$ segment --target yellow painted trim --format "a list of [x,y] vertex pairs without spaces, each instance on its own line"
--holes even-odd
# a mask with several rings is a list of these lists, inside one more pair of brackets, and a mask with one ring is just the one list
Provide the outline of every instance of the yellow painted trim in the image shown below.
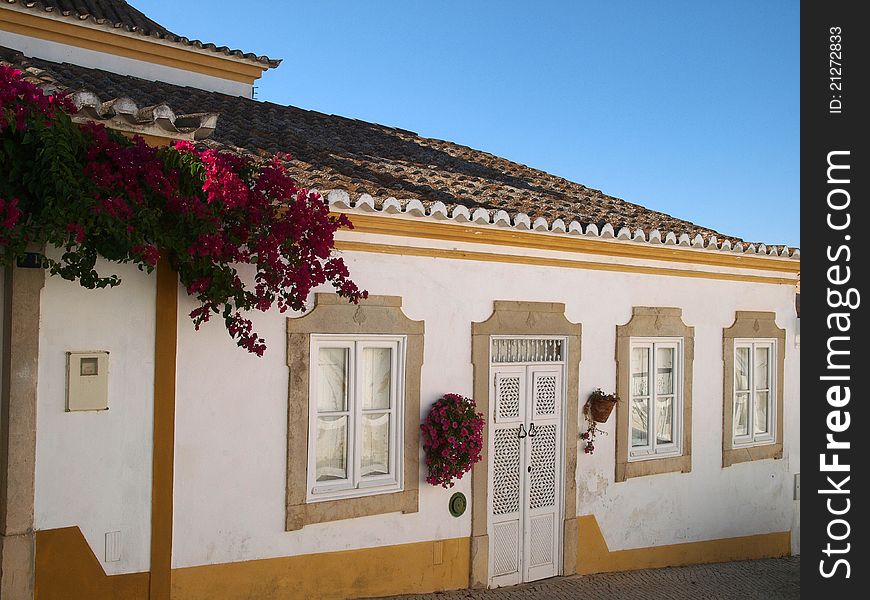
[[182,568],[173,570],[172,600],[189,600],[218,597],[222,600],[242,600],[303,599],[310,600],[359,598],[430,592],[466,588],[468,584],[470,552],[470,538],[450,539],[362,549]]
[[207,53],[191,49],[186,49],[179,45],[142,36],[127,35],[48,17],[43,17],[12,9],[0,9],[0,30],[118,56],[171,67],[233,81],[251,84],[269,67],[246,63],[239,60],[221,56],[217,53]]
[[705,251],[681,247],[631,243],[618,243],[565,235],[542,234],[529,231],[504,230],[436,222],[347,213],[343,213],[352,221],[354,231],[366,233],[518,247],[650,260],[698,264],[704,265],[796,273],[800,273],[800,262],[793,259],[736,254],[716,251]]
[[149,576],[148,572],[107,576],[78,527],[36,531],[35,582],[35,600],[144,600],[148,599]]
[[142,137],[146,144],[153,147],[160,147],[167,146],[177,138],[158,136],[150,134],[140,134],[122,130],[115,130],[129,138],[136,136]]
[[152,470],[151,559],[150,600],[166,600],[170,599],[173,522],[173,497],[176,371],[178,278],[166,257],[161,257],[157,268],[154,395]]
[[577,573],[582,574],[633,570],[718,562],[767,558],[786,556],[790,554],[790,531],[703,541],[615,551],[610,551],[594,515],[578,516],[578,540]]
[[334,247],[338,250],[413,256],[519,264],[608,271],[709,279],[772,284],[795,285],[795,279],[789,278],[702,271],[694,271],[663,267],[619,264],[591,261],[562,259],[458,250],[412,247],[343,240],[337,240]]

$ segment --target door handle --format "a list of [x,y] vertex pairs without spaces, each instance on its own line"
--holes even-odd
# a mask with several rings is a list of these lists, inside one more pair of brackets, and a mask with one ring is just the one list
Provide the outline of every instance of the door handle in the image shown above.
[[526,432],[523,424],[521,423],[519,428],[518,439],[522,439],[528,436]]
[[528,436],[531,437],[535,437],[537,433],[536,429],[535,428],[535,424],[532,422],[530,425],[528,432]]

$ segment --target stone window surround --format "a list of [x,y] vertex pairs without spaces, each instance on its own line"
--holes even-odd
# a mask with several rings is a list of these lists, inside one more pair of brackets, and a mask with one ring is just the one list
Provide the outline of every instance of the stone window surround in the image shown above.
[[[694,346],[694,327],[687,326],[682,320],[682,310],[678,308],[634,306],[632,310],[632,317],[627,324],[617,326],[616,360],[617,366],[617,393],[619,400],[617,408],[615,482],[625,482],[628,478],[672,472],[691,472],[692,389]],[[658,337],[677,337],[683,339],[682,348],[683,362],[681,366],[683,381],[682,408],[682,454],[678,456],[665,456],[629,462],[630,366],[631,337],[653,338]]]
[[[288,444],[285,530],[294,531],[310,524],[395,512],[409,513],[418,512],[420,388],[423,353],[424,321],[412,321],[401,311],[402,297],[372,295],[355,305],[332,293],[316,293],[314,308],[301,317],[287,319],[287,362],[290,369],[288,391]],[[403,489],[399,491],[358,497],[306,503],[308,456],[309,381],[310,340],[312,334],[377,335],[401,335],[406,337],[404,391],[404,416]]]
[[[734,323],[729,327],[723,329],[723,441],[722,464],[723,468],[737,463],[767,459],[780,459],[783,455],[784,361],[785,345],[785,330],[778,327],[775,322],[776,312],[748,311],[736,311]],[[775,408],[776,417],[774,442],[770,443],[733,448],[733,413],[734,349],[735,339],[775,339],[775,354],[774,363],[776,371]]]
[[[568,321],[564,315],[565,303],[502,301],[495,301],[492,315],[485,321],[472,324],[472,360],[474,373],[473,394],[479,412],[489,416],[490,342],[491,336],[512,335],[543,335],[564,336],[568,338],[568,355],[565,362],[567,403],[564,418],[565,437],[564,460],[564,493],[562,575],[575,574],[576,567],[578,539],[576,509],[576,479],[578,428],[579,372],[582,326]],[[488,497],[489,466],[488,445],[485,442],[480,461],[472,467],[472,528],[470,588],[487,588],[489,577]],[[483,438],[488,440],[488,418]]]

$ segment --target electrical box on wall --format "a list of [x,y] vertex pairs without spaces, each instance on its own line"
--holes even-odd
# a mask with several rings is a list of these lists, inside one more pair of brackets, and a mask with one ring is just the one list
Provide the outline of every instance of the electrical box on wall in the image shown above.
[[67,411],[95,411],[108,409],[108,364],[109,352],[67,352]]

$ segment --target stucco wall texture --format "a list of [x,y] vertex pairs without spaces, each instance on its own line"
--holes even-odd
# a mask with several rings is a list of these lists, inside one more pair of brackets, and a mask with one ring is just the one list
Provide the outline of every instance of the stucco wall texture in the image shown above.
[[[795,347],[794,290],[792,286],[355,252],[343,252],[354,279],[373,294],[401,296],[405,315],[426,324],[421,390],[421,418],[444,392],[472,395],[471,324],[490,317],[495,299],[566,303],[565,318],[583,326],[578,398],[567,399],[581,406],[594,388],[616,389],[616,326],[629,322],[633,306],[680,307],[684,323],[695,328],[692,471],[633,478],[614,484],[614,417],[605,426],[593,456],[579,451],[577,467],[577,515],[595,514],[610,551],[791,530],[794,522],[793,475],[799,471],[798,408],[799,349]],[[419,513],[381,515],[309,525],[297,531],[285,531],[288,371],[286,359],[286,313],[254,314],[255,326],[270,346],[262,359],[238,349],[217,321],[195,332],[186,315],[196,304],[179,288],[174,507],[173,568],[466,537],[471,535],[471,509],[458,519],[448,514],[448,499],[457,490],[472,498],[468,475],[449,491],[420,482]],[[154,306],[154,278],[119,267],[125,280],[120,289],[94,292],[51,277],[43,290],[40,356],[36,518],[37,529],[79,525],[98,559],[104,557],[104,533],[122,529],[122,561],[102,564],[109,574],[148,569]],[[785,409],[783,458],[722,467],[722,330],[733,324],[736,310],[774,311],[777,325],[785,329]],[[110,410],[103,413],[64,413],[64,352],[71,349],[110,350]],[[585,430],[582,414],[578,429]]]
[[[36,481],[34,527],[38,530],[78,525],[107,574],[148,571],[150,558],[151,472],[154,372],[155,277],[147,275],[128,265],[116,265],[100,260],[96,268],[101,274],[118,273],[123,283],[114,289],[90,290],[58,277],[47,277],[41,296],[40,341],[37,411]],[[109,409],[105,411],[66,412],[66,355],[68,351],[109,351]],[[120,531],[120,561],[105,561],[105,533]]]

